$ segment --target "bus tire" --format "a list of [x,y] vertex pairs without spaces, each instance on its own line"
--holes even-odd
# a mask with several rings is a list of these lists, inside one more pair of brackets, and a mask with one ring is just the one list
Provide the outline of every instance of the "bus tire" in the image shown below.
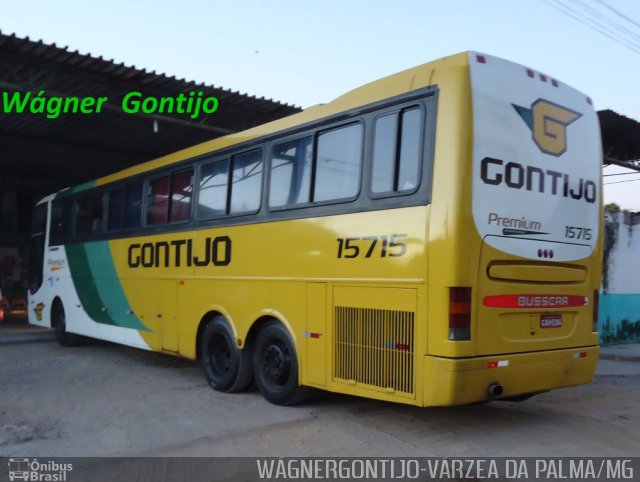
[[252,382],[252,376],[250,354],[248,349],[241,350],[237,348],[233,332],[223,316],[215,316],[205,327],[202,335],[200,349],[202,367],[208,382],[215,390],[228,393],[241,391],[247,389]]
[[279,405],[292,405],[302,402],[308,395],[308,389],[299,385],[298,380],[299,371],[295,346],[286,328],[279,321],[273,320],[264,325],[258,334],[253,351],[253,370],[257,386],[264,397],[272,403]]
[[61,346],[66,347],[77,345],[78,341],[78,337],[72,333],[68,333],[66,329],[66,317],[64,308],[62,303],[60,300],[56,299],[53,304],[51,314],[51,320],[56,339]]

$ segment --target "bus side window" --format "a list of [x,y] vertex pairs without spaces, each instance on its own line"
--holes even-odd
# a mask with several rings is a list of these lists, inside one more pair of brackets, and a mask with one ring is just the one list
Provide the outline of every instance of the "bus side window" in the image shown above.
[[188,221],[191,216],[191,203],[193,187],[193,169],[186,169],[188,170],[177,171],[173,173],[171,179],[171,194],[170,213],[169,222]]
[[125,188],[118,189],[109,191],[108,198],[107,227],[108,231],[114,231],[122,229],[124,226],[124,215],[123,217],[125,206]]
[[60,199],[52,201],[51,213],[50,236],[49,245],[61,245],[70,240],[72,236],[73,218],[73,201],[69,198],[64,199]]
[[79,199],[77,201],[78,209],[76,219],[76,235],[89,235],[102,232],[103,210],[103,195],[101,194]]
[[312,136],[307,136],[302,138],[281,143],[274,146],[271,158],[269,189],[269,207],[277,207],[306,203],[310,202],[310,184],[312,161]]
[[124,211],[124,228],[127,229],[139,227],[141,225],[142,213],[142,197],[143,195],[142,182],[136,182],[138,183],[131,184],[126,187]]
[[227,195],[228,187],[229,159],[223,159],[202,165],[200,173],[200,182],[198,194],[197,211],[197,217],[200,219],[207,219],[226,214],[227,210]]
[[147,205],[147,225],[156,225],[189,220],[191,216],[191,200],[193,188],[193,169],[184,169],[186,170],[175,171],[171,174],[158,178],[149,181],[149,187]]
[[252,151],[232,156],[231,189],[231,200],[229,210],[230,213],[237,213],[254,212],[258,210],[260,205],[263,165],[262,150]]
[[313,196],[313,201],[323,201],[353,197],[358,195],[361,165],[362,139],[363,129],[361,124],[352,124],[347,126],[330,130],[319,134],[317,142],[315,181]]
[[115,231],[134,228],[140,226],[141,220],[142,192],[142,183],[138,182],[126,186],[109,191],[108,203],[107,228],[110,231]]
[[414,191],[419,184],[420,162],[422,138],[421,132],[422,116],[421,109],[416,106],[380,117],[375,120],[371,190],[375,194]]
[[154,179],[149,181],[149,187],[147,203],[147,225],[157,225],[167,223],[168,219],[169,197],[169,190],[170,178],[169,175]]

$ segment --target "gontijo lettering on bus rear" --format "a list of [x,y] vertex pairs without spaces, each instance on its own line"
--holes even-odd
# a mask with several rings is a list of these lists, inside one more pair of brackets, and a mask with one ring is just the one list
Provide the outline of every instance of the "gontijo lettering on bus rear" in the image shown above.
[[552,195],[589,203],[595,203],[597,196],[597,189],[595,181],[580,177],[576,179],[565,173],[552,170],[544,170],[540,168],[515,162],[506,162],[500,159],[486,157],[481,160],[481,178],[484,183],[490,185],[504,185],[513,189],[523,189],[543,194]]

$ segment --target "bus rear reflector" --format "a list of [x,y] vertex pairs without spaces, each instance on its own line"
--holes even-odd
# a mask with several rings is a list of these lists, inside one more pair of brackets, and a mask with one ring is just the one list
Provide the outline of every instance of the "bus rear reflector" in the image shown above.
[[509,366],[509,361],[507,360],[495,360],[493,361],[488,361],[487,366],[487,368],[492,368],[505,367]]
[[594,290],[593,297],[593,304],[592,327],[592,332],[598,332],[598,321],[599,299],[599,292],[598,290]]
[[484,296],[483,303],[485,307],[516,309],[519,308],[555,308],[578,307],[586,306],[588,303],[588,297],[577,295],[555,294],[510,294],[506,295],[496,295]]
[[470,340],[471,308],[471,288],[467,287],[450,287],[449,317],[449,340],[457,341],[462,340]]

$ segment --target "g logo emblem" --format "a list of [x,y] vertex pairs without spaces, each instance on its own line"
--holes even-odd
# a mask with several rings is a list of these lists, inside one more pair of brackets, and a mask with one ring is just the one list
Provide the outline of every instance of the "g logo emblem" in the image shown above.
[[542,99],[538,99],[532,104],[530,109],[513,104],[513,106],[520,116],[525,122],[532,132],[532,138],[540,150],[545,153],[556,156],[560,156],[567,150],[567,139],[566,130],[569,125],[582,116],[582,114]]
[[38,321],[42,321],[42,313],[44,308],[44,304],[43,303],[39,303],[35,306],[34,310],[36,317],[36,318]]

